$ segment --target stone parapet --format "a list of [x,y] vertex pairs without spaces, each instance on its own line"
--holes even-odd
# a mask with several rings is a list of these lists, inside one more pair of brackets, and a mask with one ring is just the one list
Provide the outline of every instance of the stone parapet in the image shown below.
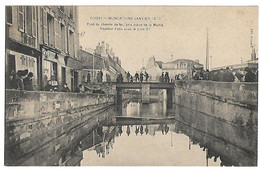
[[258,120],[258,110],[257,106],[258,94],[258,83],[243,83],[223,82],[201,81],[176,81],[175,84],[176,85],[173,102],[178,105],[218,118],[224,120],[229,123],[236,125],[245,126],[257,126]]

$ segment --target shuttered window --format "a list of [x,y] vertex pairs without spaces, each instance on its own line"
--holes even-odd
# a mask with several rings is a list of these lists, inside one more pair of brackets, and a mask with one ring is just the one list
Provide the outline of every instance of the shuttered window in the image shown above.
[[32,7],[30,6],[26,6],[26,13],[25,11],[26,15],[26,21],[25,19],[26,26],[25,30],[28,35],[32,35]]
[[61,49],[61,26],[59,25],[61,25],[58,19],[55,18],[54,20],[55,24],[55,48]]
[[48,36],[47,21],[47,13],[42,7],[42,19],[43,33],[43,42],[48,45]]
[[48,14],[47,15],[47,27],[48,35],[49,45],[54,47],[55,43],[55,36],[54,23],[54,19],[52,15]]
[[18,6],[18,29],[19,31],[24,32],[24,26],[25,28],[24,21],[24,6]]

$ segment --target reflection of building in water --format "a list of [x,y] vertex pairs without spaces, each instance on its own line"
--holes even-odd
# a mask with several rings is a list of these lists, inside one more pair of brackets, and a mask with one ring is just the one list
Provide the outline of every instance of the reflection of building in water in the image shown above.
[[122,111],[122,115],[124,116],[133,117],[165,117],[166,115],[166,102],[159,102],[147,104],[142,104],[138,102],[131,102],[127,105],[126,109]]

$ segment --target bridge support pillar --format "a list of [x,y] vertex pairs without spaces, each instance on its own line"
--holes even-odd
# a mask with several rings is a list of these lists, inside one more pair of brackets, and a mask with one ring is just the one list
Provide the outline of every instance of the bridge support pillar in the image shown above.
[[121,114],[122,114],[122,89],[118,88],[116,88],[116,95],[114,96],[116,96],[115,100],[116,110],[118,115]]
[[142,103],[150,103],[150,84],[142,84]]
[[174,94],[173,90],[175,89],[166,89],[167,95],[167,108],[172,108],[173,106],[173,92]]

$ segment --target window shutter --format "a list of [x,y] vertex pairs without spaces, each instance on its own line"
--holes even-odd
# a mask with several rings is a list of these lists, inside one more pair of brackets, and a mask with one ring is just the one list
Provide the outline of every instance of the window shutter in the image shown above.
[[58,21],[55,17],[54,20],[54,31],[55,29],[54,34],[55,40],[54,38],[55,43],[54,44],[55,48],[58,48],[59,41],[58,40],[58,26],[59,28],[58,23]]
[[35,38],[36,37],[37,31],[36,16],[36,8],[37,7],[33,6],[32,15],[32,34]]
[[19,31],[24,32],[24,6],[18,6],[18,27]]
[[65,48],[65,52],[69,51],[68,50],[68,31],[66,25],[64,25],[65,29],[64,33],[65,31],[65,46],[64,44]]
[[48,44],[48,37],[47,22],[47,13],[43,8],[42,13],[42,15],[43,19],[42,17],[43,25],[43,40],[45,41],[42,41],[46,44]]
[[30,6],[28,6],[25,8],[26,10],[25,14],[26,12],[26,18],[25,23],[26,21],[26,27],[25,31],[28,35],[32,36],[32,7]]
[[54,20],[55,24],[55,48],[61,49],[61,42],[62,44],[61,39],[61,28],[59,20],[55,18]]
[[[60,48],[61,50],[61,24],[59,20],[58,21],[58,25],[57,30],[58,28],[57,32],[58,40],[57,41],[59,50]],[[63,41],[62,43],[64,43]]]

